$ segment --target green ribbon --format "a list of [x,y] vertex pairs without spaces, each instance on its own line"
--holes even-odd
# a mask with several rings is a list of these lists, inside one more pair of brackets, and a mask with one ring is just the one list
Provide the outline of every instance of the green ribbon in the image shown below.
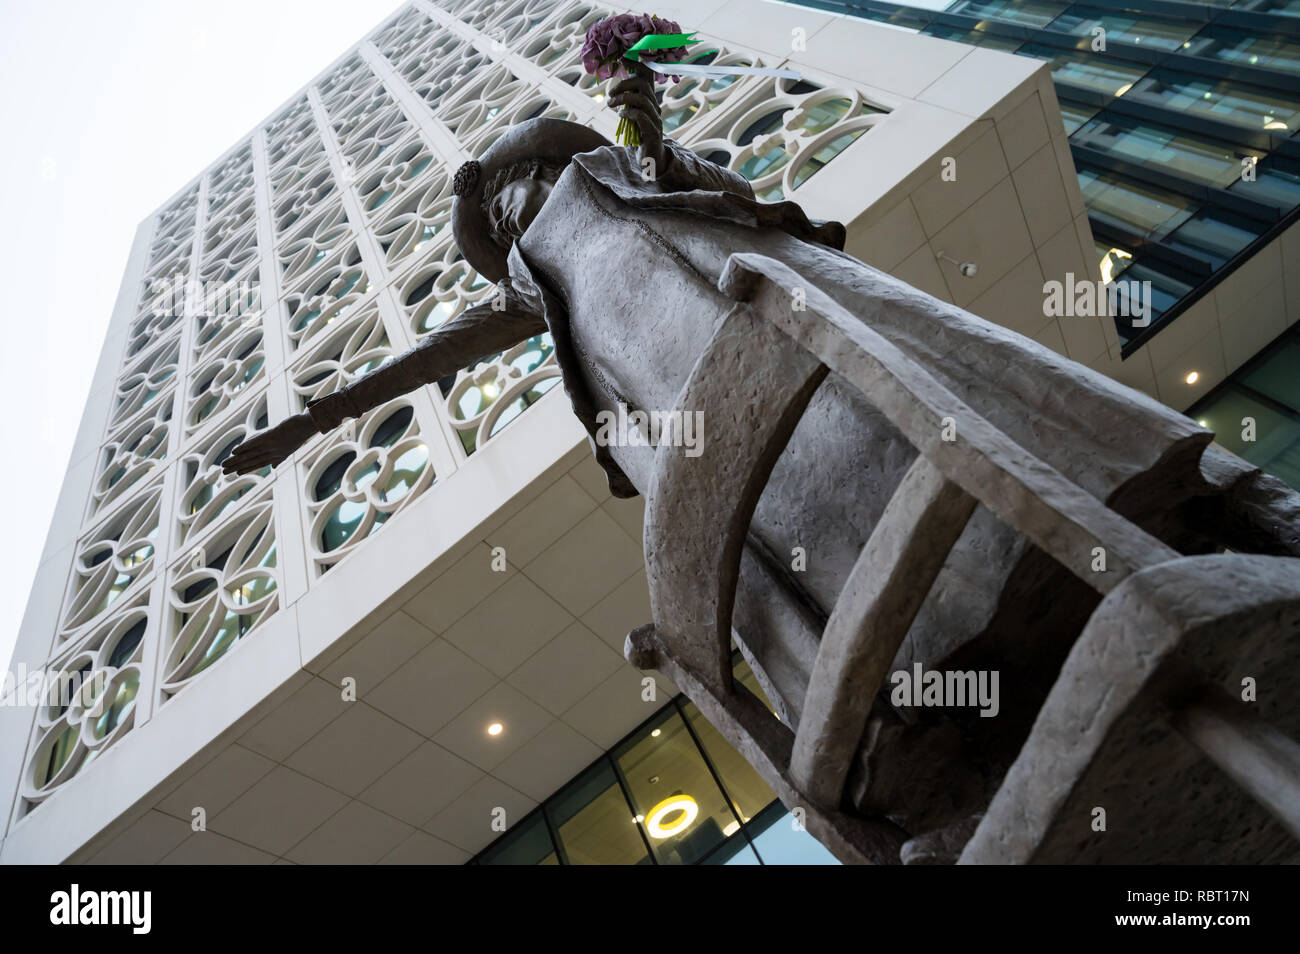
[[[630,47],[624,54],[625,58],[640,62],[640,52],[661,49],[668,49],[687,46],[701,41],[695,38],[696,30],[689,33],[663,34],[647,34]],[[692,55],[689,59],[697,59],[702,56],[719,51],[711,49],[698,52]],[[673,65],[671,64],[656,64],[660,65]]]

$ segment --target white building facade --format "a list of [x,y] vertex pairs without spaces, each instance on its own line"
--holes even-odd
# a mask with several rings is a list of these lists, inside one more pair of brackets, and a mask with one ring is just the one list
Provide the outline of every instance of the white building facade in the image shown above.
[[[426,333],[494,291],[460,259],[450,232],[451,174],[513,124],[544,115],[591,125],[612,139],[617,117],[577,57],[588,26],[622,7],[571,0],[435,3],[413,0],[343,56],[140,225],[24,621],[0,709],[1,862],[314,861],[465,861],[660,707],[677,690],[630,668],[619,655],[626,631],[649,620],[640,550],[641,502],[611,499],[561,389],[548,335],[535,338],[311,441],[273,472],[226,479],[219,464],[237,442],[417,344]],[[795,198],[813,216],[846,222],[854,255],[1105,372],[1118,368],[1118,342],[1103,318],[1056,320],[1042,314],[1042,275],[1097,273],[1088,226],[1046,71],[1035,62],[759,0],[709,0],[657,8],[719,50],[714,62],[794,67],[802,81],[747,76],[672,84],[662,98],[667,135],[750,178],[760,199]],[[93,688],[59,698],[58,688],[84,682]]]

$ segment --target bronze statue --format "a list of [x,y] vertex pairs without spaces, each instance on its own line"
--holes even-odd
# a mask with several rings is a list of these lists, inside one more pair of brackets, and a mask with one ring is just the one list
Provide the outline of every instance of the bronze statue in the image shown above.
[[[847,255],[842,224],[811,221],[795,202],[759,203],[746,180],[663,137],[654,90],[644,69],[613,87],[608,101],[638,123],[644,141],[634,152],[573,123],[541,118],[517,126],[456,173],[453,227],[460,252],[500,293],[432,332],[419,347],[238,447],[223,469],[244,473],[281,462],[312,435],[541,332],[551,332],[565,387],[616,496],[647,495],[646,555],[656,624],[629,635],[628,657],[644,668],[663,668],[754,763],[787,802],[808,806],[810,829],[846,861],[951,860],[966,846],[970,860],[989,860],[968,845],[1004,842],[988,821],[1045,799],[1037,775],[1009,795],[1063,666],[1090,634],[1089,624],[1130,581],[1186,555],[1235,551],[1300,556],[1297,496],[1258,470],[1209,446],[1213,435],[1171,409],[1012,332],[925,294]],[[997,719],[975,709],[934,711],[889,702],[889,671],[998,671],[1004,696]],[[668,447],[606,441],[597,416],[621,410],[702,412],[709,431],[700,463]],[[1141,858],[1121,849],[1063,847],[1050,839],[1065,810],[1061,799],[1015,860],[1074,857]],[[781,720],[758,720],[726,663],[733,636]],[[1264,565],[1281,592],[1300,591],[1295,563],[1274,558]],[[1165,857],[1184,857],[1189,837],[1163,846]],[[1255,842],[1219,861],[1262,852]],[[1124,699],[1145,699],[1145,678]]]

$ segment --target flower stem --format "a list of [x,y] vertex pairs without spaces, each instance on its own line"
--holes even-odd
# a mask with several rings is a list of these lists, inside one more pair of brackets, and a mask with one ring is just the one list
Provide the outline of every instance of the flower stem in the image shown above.
[[630,146],[639,146],[642,141],[638,127],[635,122],[626,117],[621,117],[616,130],[616,141],[622,144]]

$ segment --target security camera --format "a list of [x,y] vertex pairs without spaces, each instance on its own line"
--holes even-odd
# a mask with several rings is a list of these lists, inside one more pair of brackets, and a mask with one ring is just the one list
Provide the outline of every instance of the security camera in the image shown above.
[[937,258],[957,266],[961,275],[968,278],[973,277],[977,274],[978,268],[976,263],[972,262],[960,262],[948,256],[942,251],[936,253]]

